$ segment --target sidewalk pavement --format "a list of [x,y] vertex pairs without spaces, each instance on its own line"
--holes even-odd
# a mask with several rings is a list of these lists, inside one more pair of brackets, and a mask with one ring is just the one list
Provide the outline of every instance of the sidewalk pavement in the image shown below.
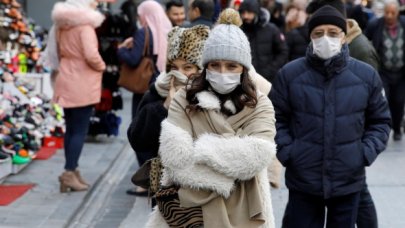
[[[387,150],[380,154],[376,161],[367,170],[367,181],[377,209],[379,224],[380,228],[405,228],[405,163],[405,139],[400,142],[393,142],[391,139],[388,145]],[[147,204],[147,199],[141,198],[135,201],[133,208],[125,220],[121,223],[121,227],[125,228],[142,227],[146,223],[150,208]],[[284,184],[280,189],[272,189],[272,198],[275,220],[277,228],[281,227],[281,222],[288,197],[288,191]],[[281,181],[284,183],[284,179]]]
[[[135,159],[127,141],[126,130],[130,123],[131,105],[131,94],[125,92],[123,98],[124,106],[124,110],[119,111],[118,114],[122,119],[122,123],[120,127],[120,135],[116,137],[97,136],[96,138],[86,142],[79,162],[80,166],[80,170],[85,179],[92,185],[89,191],[61,194],[59,191],[59,185],[58,176],[63,172],[64,158],[63,150],[59,150],[54,156],[47,160],[35,160],[19,173],[15,175],[11,175],[5,179],[4,184],[34,183],[35,186],[21,197],[9,205],[0,207],[0,227],[38,227],[42,228],[49,227],[66,227],[70,225],[79,227],[75,218],[77,217],[85,220],[85,213],[81,212],[85,208],[88,214],[89,208],[102,207],[102,205],[86,205],[95,195],[99,195],[105,191],[104,195],[111,193],[105,190],[120,182],[134,163]],[[123,164],[119,174],[114,177],[108,176],[113,164]],[[128,211],[133,207],[134,197],[128,196],[128,200],[129,204]],[[87,227],[85,224],[80,227]],[[125,213],[121,219],[125,218]]]

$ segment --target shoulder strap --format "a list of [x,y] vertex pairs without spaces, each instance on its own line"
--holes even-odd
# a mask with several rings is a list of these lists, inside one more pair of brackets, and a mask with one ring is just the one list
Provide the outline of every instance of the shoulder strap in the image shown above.
[[150,36],[149,31],[149,27],[145,27],[145,39],[144,44],[143,55],[141,56],[150,56],[149,48],[150,46],[149,47]]

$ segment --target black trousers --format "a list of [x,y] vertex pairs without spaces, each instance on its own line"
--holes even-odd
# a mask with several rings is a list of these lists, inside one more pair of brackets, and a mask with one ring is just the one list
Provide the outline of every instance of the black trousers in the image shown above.
[[301,192],[290,190],[289,193],[289,199],[283,221],[283,228],[323,228],[325,224],[325,217],[326,219],[326,228],[354,228],[355,226],[360,197],[360,192],[353,193],[345,196],[336,197],[328,199],[325,199],[321,196],[317,196]]
[[392,129],[393,129],[395,133],[401,133],[401,123],[403,119],[404,114],[405,98],[405,77],[401,77],[400,79],[394,81],[384,80],[384,88],[386,96],[388,101],[391,114],[392,118]]
[[360,194],[360,200],[357,219],[357,228],[378,228],[378,222],[376,209],[373,200],[369,191],[367,185],[365,185]]

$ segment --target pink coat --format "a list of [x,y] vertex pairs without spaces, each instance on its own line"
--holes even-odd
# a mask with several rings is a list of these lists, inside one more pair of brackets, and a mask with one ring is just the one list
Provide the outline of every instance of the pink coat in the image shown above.
[[57,30],[57,39],[60,59],[59,72],[55,82],[54,93],[54,101],[63,107],[67,108],[80,107],[98,103],[101,97],[102,73],[106,67],[98,51],[98,42],[95,30],[96,27],[100,26],[104,18],[102,14],[89,8],[78,8],[67,5],[63,3],[57,3],[54,8],[52,14]]

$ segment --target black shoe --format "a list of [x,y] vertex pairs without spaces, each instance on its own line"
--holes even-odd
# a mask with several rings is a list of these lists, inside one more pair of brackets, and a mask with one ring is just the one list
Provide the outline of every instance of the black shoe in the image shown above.
[[393,138],[394,141],[400,141],[402,138],[402,134],[397,132],[398,133],[394,133]]
[[129,195],[133,195],[143,197],[147,197],[148,195],[148,190],[144,191],[137,191],[137,190],[135,187],[134,189],[130,189],[125,192]]

